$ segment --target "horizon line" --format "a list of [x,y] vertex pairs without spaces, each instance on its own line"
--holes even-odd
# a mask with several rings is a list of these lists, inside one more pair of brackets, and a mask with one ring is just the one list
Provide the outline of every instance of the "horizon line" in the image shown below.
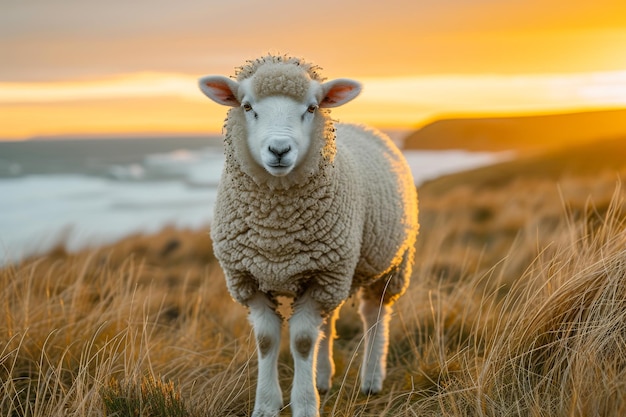
[[[424,127],[440,121],[453,120],[505,119],[512,118],[528,118],[597,113],[601,113],[626,111],[626,105],[608,105],[599,107],[581,106],[572,108],[550,109],[545,110],[493,111],[443,112],[437,115],[425,118],[409,125],[385,125],[379,126],[375,122],[368,125],[384,132],[406,133],[418,131]],[[89,132],[56,133],[36,135],[24,137],[4,138],[0,137],[0,142],[53,141],[108,140],[143,139],[191,139],[200,138],[212,139],[221,137],[222,133],[218,131],[207,130],[203,131],[134,131],[100,132]]]

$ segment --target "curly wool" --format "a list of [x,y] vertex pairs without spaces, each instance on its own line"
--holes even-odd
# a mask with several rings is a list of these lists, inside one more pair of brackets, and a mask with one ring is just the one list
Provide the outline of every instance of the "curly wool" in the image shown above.
[[298,58],[292,58],[284,56],[275,56],[269,55],[253,61],[248,61],[248,65],[239,68],[237,72],[237,80],[240,82],[245,79],[251,78],[253,82],[252,86],[255,97],[259,99],[274,95],[280,95],[290,97],[298,101],[305,101],[310,87],[311,81],[321,82],[325,79],[318,72],[319,68]]
[[[334,124],[327,110],[316,112],[316,127],[306,159],[287,176],[274,178],[253,161],[247,146],[244,116],[240,107],[229,110],[225,128],[226,165],[220,182],[211,233],[215,253],[225,272],[229,291],[236,300],[244,305],[258,291],[274,295],[300,296],[305,290],[328,312],[334,310],[357,288],[365,286],[378,298],[382,292],[377,289],[386,288],[385,301],[392,302],[406,290],[411,272],[415,239],[417,234],[417,197],[411,174],[399,151],[385,135],[353,125]],[[270,80],[283,69],[290,80],[296,75],[295,68],[306,78],[310,76],[303,65],[270,62],[265,71],[262,63],[246,73],[263,75],[264,82],[252,80],[259,85],[271,86]],[[286,94],[283,87],[275,87],[282,94]]]
[[[271,190],[235,168],[226,170],[220,185],[220,195],[212,230],[215,253],[227,273],[227,285],[232,296],[243,305],[257,291],[278,295],[299,296],[306,288],[312,288],[312,295],[328,312],[337,307],[357,288],[379,282],[387,286],[386,302],[393,301],[404,292],[409,283],[414,244],[417,233],[417,201],[411,178],[406,176],[398,157],[385,142],[370,141],[378,137],[350,125],[338,125],[340,140],[335,164],[325,164],[319,172],[305,184],[281,190]],[[396,171],[385,174],[377,169],[389,162],[394,162]]]
[[[324,166],[310,182],[281,190],[271,190],[265,185],[260,185],[247,175],[237,175],[237,170],[226,171],[220,183],[220,195],[229,197],[218,199],[215,216],[220,220],[213,223],[212,232],[215,253],[227,274],[227,284],[232,296],[243,305],[257,291],[281,295],[298,296],[316,278],[317,288],[314,298],[328,306],[338,305],[342,300],[337,294],[348,294],[351,288],[351,282],[345,278],[355,268],[358,257],[358,245],[351,245],[351,241],[360,240],[360,230],[349,221],[338,222],[335,215],[338,211],[345,212],[356,192],[340,186],[327,171],[329,166]],[[358,219],[362,213],[348,213],[349,218]]]
[[284,55],[274,55],[268,54],[268,55],[252,60],[247,61],[245,65],[238,67],[235,71],[237,82],[252,77],[257,72],[260,67],[270,64],[282,64],[286,66],[296,67],[305,72],[311,79],[322,83],[325,79],[320,73],[321,68],[313,64],[307,62],[301,58],[291,57]]
[[268,64],[258,69],[254,77],[253,88],[255,96],[259,99],[273,95],[282,95],[287,96],[299,101],[305,101],[309,88],[311,79],[297,67],[281,64]]

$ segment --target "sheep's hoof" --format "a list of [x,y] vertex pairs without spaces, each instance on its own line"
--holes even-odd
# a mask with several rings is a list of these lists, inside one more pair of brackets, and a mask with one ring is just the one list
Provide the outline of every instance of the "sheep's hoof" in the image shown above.
[[361,393],[366,396],[370,396],[379,394],[381,390],[374,389],[370,387],[371,388],[361,388]]
[[361,386],[361,392],[362,394],[367,396],[379,394],[382,390],[382,382],[377,383],[373,381],[370,381],[370,383],[363,383]]
[[254,410],[252,416],[253,417],[278,417],[280,412],[280,410]]
[[292,410],[293,412],[293,417],[320,417],[319,411],[317,409],[313,410]]

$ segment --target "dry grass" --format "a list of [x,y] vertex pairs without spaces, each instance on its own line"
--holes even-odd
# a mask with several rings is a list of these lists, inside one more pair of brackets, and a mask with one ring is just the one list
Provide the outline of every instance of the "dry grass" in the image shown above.
[[[626,205],[615,172],[591,177],[566,177],[558,183],[538,179],[513,181],[504,187],[480,188],[458,185],[445,192],[424,187],[420,195],[422,229],[418,244],[414,279],[408,294],[399,301],[392,330],[388,377],[383,394],[366,398],[357,392],[362,334],[352,299],[347,302],[337,327],[340,337],[334,346],[338,372],[331,390],[322,400],[323,416],[553,416],[626,415]],[[69,255],[61,247],[46,255],[0,270],[0,414],[6,416],[249,416],[253,405],[256,370],[254,343],[244,310],[229,298],[206,232],[167,230],[156,236],[130,238],[109,247]],[[287,398],[293,370],[287,343],[283,343],[280,361],[281,382]]]

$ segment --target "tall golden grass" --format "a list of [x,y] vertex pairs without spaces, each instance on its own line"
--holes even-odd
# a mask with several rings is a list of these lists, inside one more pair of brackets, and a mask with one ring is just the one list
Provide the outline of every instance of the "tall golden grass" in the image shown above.
[[[332,389],[322,399],[323,416],[555,416],[626,415],[626,193],[615,172],[591,177],[567,177],[558,181],[518,180],[501,187],[481,188],[459,185],[444,192],[421,188],[420,209],[421,232],[413,281],[407,294],[398,302],[392,328],[388,375],[383,394],[367,397],[359,394],[358,381],[362,333],[353,300],[347,301],[338,324],[339,339],[335,343],[337,374]],[[206,232],[166,230],[156,236],[136,236],[107,247],[70,254],[60,247],[45,255],[0,269],[0,413],[4,416],[247,416],[252,411],[256,373],[254,340],[243,309],[230,299]],[[293,369],[287,341],[284,337],[280,361],[281,384],[287,394]]]

